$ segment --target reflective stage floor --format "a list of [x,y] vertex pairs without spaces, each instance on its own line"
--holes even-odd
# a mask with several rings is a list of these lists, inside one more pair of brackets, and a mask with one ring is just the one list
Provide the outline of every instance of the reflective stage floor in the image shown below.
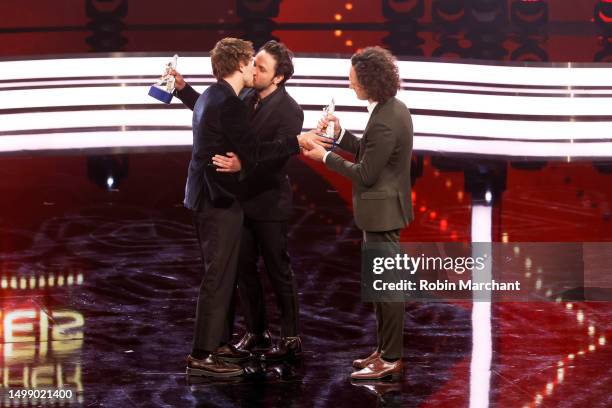
[[[303,364],[268,366],[250,362],[248,376],[233,381],[186,378],[184,358],[190,351],[197,292],[201,277],[199,254],[190,215],[181,203],[189,155],[186,151],[119,154],[58,154],[51,156],[0,156],[0,256],[2,315],[2,406],[50,406],[49,401],[10,398],[10,391],[27,388],[71,390],[73,398],[54,401],[69,406],[98,407],[378,407],[467,407],[471,405],[498,407],[612,407],[611,303],[599,302],[493,303],[490,322],[478,319],[470,303],[407,303],[404,352],[405,372],[402,383],[350,383],[351,360],[369,354],[375,344],[375,322],[371,305],[361,302],[359,291],[360,235],[350,215],[350,185],[319,166],[294,158],[290,170],[294,191],[295,212],[290,228],[290,253],[298,281],[302,332],[306,352]],[[473,197],[484,179],[493,194],[493,240],[513,242],[568,241],[612,241],[611,209],[612,179],[609,162],[511,162],[426,155],[414,158],[414,184],[415,222],[402,232],[402,241],[470,241],[474,228],[471,216]],[[272,312],[272,333],[279,338],[274,298],[270,294],[268,310]],[[473,341],[490,327],[491,344]],[[477,362],[491,352],[491,364],[483,369]],[[243,327],[239,316],[237,336]]]

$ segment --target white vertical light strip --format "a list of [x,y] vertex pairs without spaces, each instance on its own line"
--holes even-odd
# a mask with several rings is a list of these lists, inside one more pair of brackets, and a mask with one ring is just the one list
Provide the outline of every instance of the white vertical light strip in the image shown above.
[[[472,349],[470,369],[470,391],[469,408],[485,408],[489,406],[492,348],[491,306],[490,293],[483,301],[481,292],[477,295],[480,301],[473,301],[472,316]],[[481,271],[474,270],[472,280],[477,281],[491,281],[491,251],[492,207],[488,205],[472,205],[471,232],[472,244],[478,248],[473,250],[473,256],[482,256],[482,251],[490,256],[485,257],[485,268]]]

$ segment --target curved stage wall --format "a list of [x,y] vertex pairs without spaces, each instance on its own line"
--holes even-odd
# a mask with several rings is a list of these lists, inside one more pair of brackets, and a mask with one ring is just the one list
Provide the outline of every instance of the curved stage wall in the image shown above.
[[[399,62],[402,88],[398,95],[412,111],[415,131],[415,151],[495,156],[560,158],[569,161],[574,159],[612,156],[612,64],[545,64],[501,65],[404,60]],[[176,98],[169,107],[147,96],[148,88],[158,77],[169,56],[152,56],[148,54],[113,54],[109,55],[83,55],[58,59],[0,60],[0,116],[0,153],[7,153],[77,149],[102,149],[125,150],[174,146],[191,146],[191,114]],[[324,106],[334,97],[343,126],[358,132],[366,126],[367,114],[364,101],[359,101],[348,87],[349,59],[296,57],[295,62],[296,73],[286,87],[305,111],[304,129],[314,128]],[[201,91],[214,81],[208,56],[192,54],[179,58],[178,69],[197,90]]]

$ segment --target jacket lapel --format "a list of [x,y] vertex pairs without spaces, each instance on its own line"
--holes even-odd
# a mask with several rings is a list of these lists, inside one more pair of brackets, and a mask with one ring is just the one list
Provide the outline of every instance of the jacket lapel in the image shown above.
[[278,105],[282,98],[282,96],[285,91],[284,89],[278,92],[274,95],[269,96],[274,99],[268,101],[261,107],[259,112],[253,117],[251,122],[251,126],[255,134],[260,135],[262,129],[268,124],[268,120],[272,114],[274,114]]

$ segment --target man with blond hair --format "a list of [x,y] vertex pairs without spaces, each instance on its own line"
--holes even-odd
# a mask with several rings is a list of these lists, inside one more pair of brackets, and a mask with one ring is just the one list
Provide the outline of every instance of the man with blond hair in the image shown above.
[[[211,53],[212,70],[217,82],[208,87],[201,95],[177,92],[177,96],[187,104],[190,97],[193,108],[193,146],[185,192],[184,206],[193,211],[195,228],[204,265],[197,305],[195,330],[192,353],[187,357],[187,374],[217,377],[229,377],[241,375],[244,371],[240,366],[229,361],[242,361],[251,354],[247,351],[239,350],[230,344],[230,329],[229,325],[230,307],[235,286],[243,216],[243,210],[238,200],[240,179],[254,169],[259,161],[268,156],[274,157],[300,150],[296,138],[265,143],[259,143],[249,130],[249,122],[247,106],[238,96],[243,87],[253,87],[253,48],[251,42],[233,38],[224,38],[217,43]],[[241,157],[241,173],[220,172],[212,158],[234,151]]]

